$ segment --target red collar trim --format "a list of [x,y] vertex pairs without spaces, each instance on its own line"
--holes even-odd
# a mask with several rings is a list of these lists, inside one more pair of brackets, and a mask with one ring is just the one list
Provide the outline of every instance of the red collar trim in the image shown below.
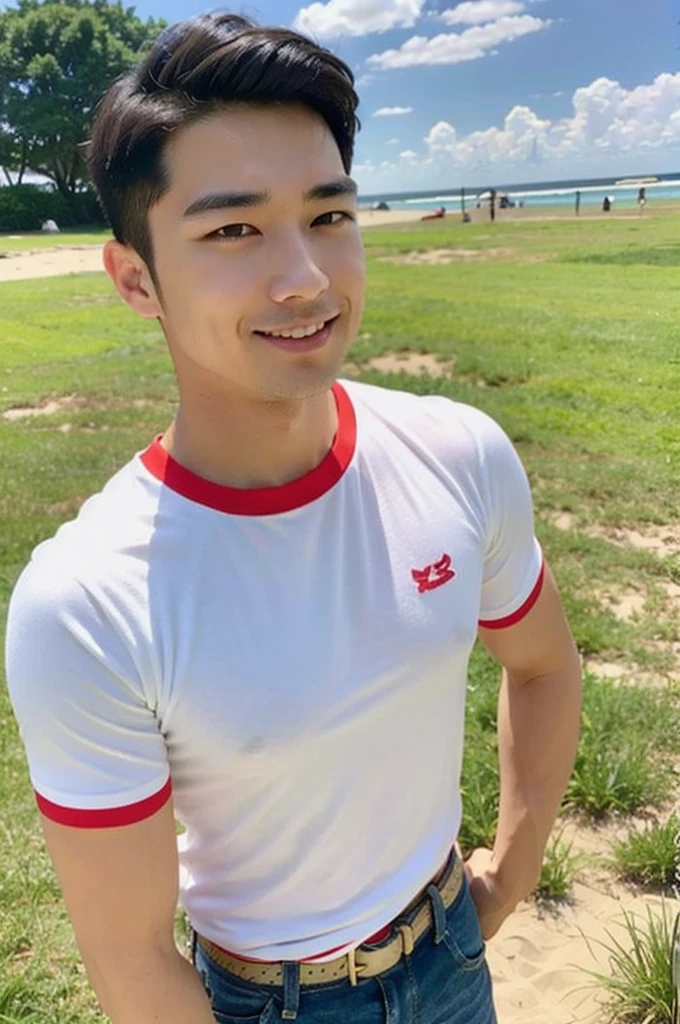
[[146,469],[155,477],[172,490],[190,500],[225,513],[256,516],[276,514],[299,508],[321,497],[340,480],[352,459],[356,446],[356,418],[351,400],[342,386],[336,382],[332,389],[338,412],[338,430],[331,448],[320,464],[303,476],[280,486],[248,489],[228,487],[203,479],[176,461],[160,444],[162,435],[157,436],[140,458]]

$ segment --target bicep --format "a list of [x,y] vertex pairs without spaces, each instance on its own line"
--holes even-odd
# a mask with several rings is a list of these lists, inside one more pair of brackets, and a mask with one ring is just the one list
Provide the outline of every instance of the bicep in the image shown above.
[[98,828],[78,828],[59,824],[42,815],[42,825],[48,849],[60,882],[65,903],[83,959],[97,990],[97,977],[105,980],[112,971],[125,970],[125,960],[148,955],[169,955],[174,948],[174,917],[178,896],[178,863],[172,798],[160,810],[142,821],[120,827]]
[[502,664],[512,678],[522,681],[558,671],[577,656],[573,641],[566,621],[553,575],[546,564],[540,594],[528,613],[518,623],[499,629],[479,627],[479,639],[494,658]]

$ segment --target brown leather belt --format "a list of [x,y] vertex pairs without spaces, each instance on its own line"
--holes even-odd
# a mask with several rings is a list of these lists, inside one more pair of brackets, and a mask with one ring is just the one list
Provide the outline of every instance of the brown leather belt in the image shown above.
[[[366,978],[381,974],[397,964],[403,955],[410,955],[418,941],[434,924],[431,903],[425,887],[392,923],[393,934],[377,946],[361,946],[336,959],[320,963],[300,962],[300,984],[315,985],[349,978],[351,985],[356,985],[359,977]],[[196,941],[210,958],[221,967],[242,980],[262,985],[283,985],[283,963],[274,963],[247,961],[229,954],[209,940],[197,934]],[[461,888],[463,879],[463,864],[454,849],[438,880],[433,881],[440,893],[445,908],[451,907]]]

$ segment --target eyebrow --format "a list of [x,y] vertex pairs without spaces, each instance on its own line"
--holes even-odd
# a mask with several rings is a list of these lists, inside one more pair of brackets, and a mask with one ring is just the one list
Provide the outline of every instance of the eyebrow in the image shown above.
[[[272,200],[272,193],[266,190],[257,192],[245,191],[224,191],[209,193],[193,201],[184,212],[183,218],[189,218],[201,215],[211,211],[264,206]],[[303,202],[307,203],[347,196],[356,197],[358,193],[357,183],[351,177],[342,177],[332,181],[314,186],[303,194]]]

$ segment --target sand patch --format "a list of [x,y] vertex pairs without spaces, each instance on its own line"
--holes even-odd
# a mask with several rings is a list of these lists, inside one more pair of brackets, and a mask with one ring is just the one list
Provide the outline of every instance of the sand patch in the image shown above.
[[593,596],[616,618],[620,621],[626,622],[637,619],[643,614],[647,599],[646,595],[637,590],[633,590],[621,592],[595,590]]
[[2,418],[11,422],[23,419],[56,415],[63,412],[81,409],[87,406],[87,399],[81,396],[72,395],[50,400],[40,405],[32,406],[21,406],[8,409],[2,413]]
[[680,526],[674,525],[662,526],[649,525],[639,528],[608,528],[592,526],[585,531],[590,536],[601,537],[617,544],[631,546],[637,549],[651,552],[661,557],[673,556],[680,553]]
[[86,272],[103,272],[102,244],[72,246],[62,245],[27,251],[0,251],[0,282],[7,281],[39,278]]
[[634,686],[663,691],[667,691],[669,686],[675,679],[675,669],[665,673],[660,670],[652,671],[626,665],[620,662],[612,662],[595,658],[589,658],[584,664],[584,670],[600,679],[612,682],[615,687],[619,685]]
[[450,373],[455,360],[441,360],[429,353],[419,353],[404,351],[387,353],[372,358],[361,365],[352,362],[345,364],[342,371],[350,376],[358,376],[363,370],[370,369],[387,374],[405,373],[414,376],[426,374],[433,377],[446,377]]
[[633,915],[640,929],[646,931],[648,906],[656,917],[661,917],[661,898],[652,896],[634,896],[622,889],[624,895],[606,893],[591,884],[576,882],[573,887],[573,898],[555,910],[548,911],[533,903],[521,904],[488,945],[488,960],[494,982],[494,996],[499,1022],[523,1024],[601,1024],[605,993],[586,972],[595,971],[608,976],[611,971],[607,949],[617,940],[626,948],[630,948],[631,941],[624,927],[623,911]]
[[541,262],[555,258],[555,254],[543,253],[526,254],[513,249],[504,248],[471,249],[459,248],[451,249],[447,248],[422,251],[415,251],[395,256],[388,256],[378,257],[379,261],[397,264],[418,265],[438,265],[471,261],[483,262],[495,260],[516,260],[524,262]]
[[[576,817],[558,821],[553,832],[570,850],[570,855],[578,857],[577,878],[566,901],[522,902],[486,947],[494,984],[494,996],[499,1022],[506,1024],[600,1024],[605,1018],[601,1008],[607,1001],[607,994],[586,971],[594,971],[610,977],[612,970],[608,949],[617,941],[626,949],[631,949],[632,941],[625,927],[624,913],[632,915],[641,934],[648,931],[648,907],[656,920],[662,919],[663,898],[619,879],[611,867],[613,841],[625,839],[632,829],[643,830],[656,816],[644,813],[624,818],[613,817],[594,826]],[[671,924],[679,905],[671,898],[666,900],[666,916]]]
[[[128,400],[113,398],[109,399],[89,398],[85,396],[71,395],[48,400],[36,405],[11,407],[0,414],[0,418],[11,422],[40,417],[49,417],[67,412],[78,411],[85,409],[96,410],[108,410],[127,407],[138,409],[146,408],[155,404],[151,399],[138,399]],[[56,428],[61,432],[68,433],[72,428],[72,424],[65,423]],[[94,429],[96,425],[91,423],[87,427]]]
[[619,662],[610,662],[593,658],[586,661],[583,666],[585,670],[601,679],[605,679],[617,681],[627,678],[630,674],[630,670],[626,666]]
[[[661,526],[649,524],[638,528],[608,527],[593,525],[586,526],[582,532],[589,537],[600,538],[622,546],[629,546],[639,550],[649,551],[661,557],[666,557],[680,554],[680,525],[673,524]],[[560,530],[568,531],[576,528],[576,518],[571,512],[561,512],[549,517],[549,521]],[[665,586],[674,588],[669,596],[680,597],[680,589],[677,585],[669,583]]]
[[549,518],[550,520],[555,527],[563,531],[569,531],[574,529],[576,523],[575,516],[569,512],[561,512]]

